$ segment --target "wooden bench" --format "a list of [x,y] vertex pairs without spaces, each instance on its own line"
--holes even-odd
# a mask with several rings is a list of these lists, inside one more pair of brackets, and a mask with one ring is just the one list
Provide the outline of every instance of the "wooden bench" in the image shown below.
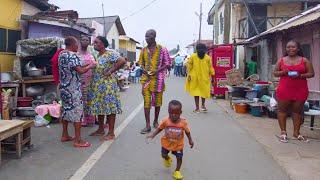
[[[16,150],[16,154],[18,158],[21,158],[22,146],[23,127],[25,123],[25,121],[17,120],[0,120],[0,151],[1,149],[1,141],[2,141],[10,137],[15,136],[16,140],[15,142]],[[0,166],[1,164],[1,156],[2,150],[0,153]]]

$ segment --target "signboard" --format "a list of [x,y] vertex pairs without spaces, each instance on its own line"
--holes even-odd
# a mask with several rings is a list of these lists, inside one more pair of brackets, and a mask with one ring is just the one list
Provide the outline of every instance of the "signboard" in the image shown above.
[[219,67],[223,67],[228,68],[226,67],[231,67],[231,58],[229,57],[217,57],[216,66]]
[[216,81],[217,85],[215,86],[218,88],[226,88],[227,83],[228,85],[227,78],[216,78],[217,83]]

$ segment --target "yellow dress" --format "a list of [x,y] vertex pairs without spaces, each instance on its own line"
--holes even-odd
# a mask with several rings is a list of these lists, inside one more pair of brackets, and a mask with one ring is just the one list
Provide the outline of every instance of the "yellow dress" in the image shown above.
[[192,96],[199,96],[203,98],[210,98],[211,96],[210,90],[211,86],[211,78],[215,73],[215,72],[212,66],[212,62],[210,56],[206,54],[204,58],[200,59],[196,53],[193,53],[187,62],[187,66],[188,76],[186,80],[185,88],[188,93]]

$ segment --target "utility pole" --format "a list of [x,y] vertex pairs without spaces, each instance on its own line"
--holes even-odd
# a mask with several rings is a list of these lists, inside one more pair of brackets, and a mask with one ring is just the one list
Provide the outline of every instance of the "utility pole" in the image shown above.
[[202,14],[203,16],[202,7],[202,1],[200,4],[200,14],[199,19],[200,23],[199,28],[199,43],[201,39],[202,29]]
[[102,11],[103,15],[104,29],[104,37],[106,37],[106,25],[105,18],[104,9],[104,5],[102,2]]
[[199,24],[200,22],[199,27],[199,37],[198,39],[199,43],[201,39],[202,27],[202,18],[203,14],[202,9],[202,1],[200,4],[200,14],[197,12],[195,12],[196,16],[200,17],[199,18]]

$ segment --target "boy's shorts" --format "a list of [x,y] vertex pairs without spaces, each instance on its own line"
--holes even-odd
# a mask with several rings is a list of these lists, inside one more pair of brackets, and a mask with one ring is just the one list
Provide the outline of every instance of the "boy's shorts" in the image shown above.
[[[172,154],[174,155],[178,158],[182,158],[183,156],[183,150],[179,150],[181,151],[171,151]],[[170,151],[166,149],[163,147],[162,148],[161,153],[164,155],[166,155],[170,153]]]

